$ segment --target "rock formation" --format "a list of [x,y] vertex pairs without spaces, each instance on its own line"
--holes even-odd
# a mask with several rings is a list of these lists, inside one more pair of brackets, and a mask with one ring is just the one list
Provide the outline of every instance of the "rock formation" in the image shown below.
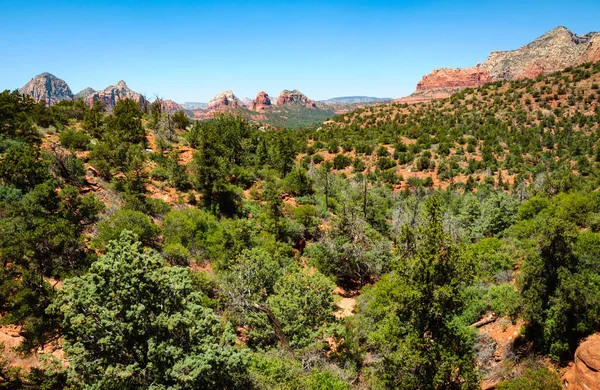
[[119,81],[116,85],[107,87],[107,88],[101,91],[96,91],[87,97],[86,102],[90,107],[95,100],[105,100],[107,107],[110,111],[119,101],[126,99],[131,99],[137,102],[142,106],[147,103],[146,99],[140,94],[128,88],[128,87],[124,81]]
[[96,92],[95,90],[89,87],[88,87],[77,93],[74,97],[75,100],[82,98],[85,102],[89,96]]
[[226,91],[218,94],[207,104],[207,109],[211,111],[220,111],[227,110],[233,108],[238,108],[243,106],[242,102],[235,96],[231,90]]
[[563,377],[563,381],[566,388],[570,390],[600,390],[600,332],[589,337],[579,345],[575,353],[574,363],[570,367]]
[[180,111],[185,109],[180,105],[172,100],[161,100],[161,111],[164,113],[174,113]]
[[290,90],[283,90],[280,94],[277,100],[277,105],[280,106],[288,105],[292,104],[297,105],[302,105],[308,108],[316,108],[316,103],[308,98],[298,90],[288,91]]
[[418,83],[416,91],[411,96],[397,100],[406,102],[423,101],[446,97],[461,89],[479,86],[491,81],[527,78],[534,78],[539,75],[552,73],[587,62],[594,62],[600,60],[600,33],[591,33],[581,36],[576,35],[564,27],[557,27],[530,43],[516,50],[508,51],[493,51],[482,65],[461,69],[438,69],[427,75]]
[[271,107],[272,103],[270,98],[268,94],[266,92],[262,91],[257,94],[256,99],[251,102],[250,109],[253,111],[263,111],[270,107]]
[[72,100],[73,96],[72,92],[67,83],[63,80],[47,72],[36,76],[18,91],[22,94],[30,95],[37,103],[43,100],[49,105],[53,105],[62,100]]

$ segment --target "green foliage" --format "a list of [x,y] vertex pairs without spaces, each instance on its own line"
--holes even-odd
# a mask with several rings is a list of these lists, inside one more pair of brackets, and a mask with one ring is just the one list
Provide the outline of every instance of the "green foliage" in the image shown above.
[[59,137],[61,145],[66,148],[73,150],[87,150],[90,144],[91,139],[89,135],[82,131],[70,130],[69,129],[61,132]]
[[335,286],[331,281],[318,272],[296,271],[285,274],[274,286],[274,294],[267,299],[267,304],[281,324],[282,330],[286,335],[292,348],[297,349],[306,348],[316,342],[324,342],[327,328],[334,320],[333,313],[336,309],[332,293]]
[[0,179],[5,185],[9,185],[21,190],[26,191],[32,190],[35,186],[44,182],[50,178],[48,170],[48,163],[42,159],[42,155],[39,148],[23,144],[21,144],[10,149],[0,157]]
[[478,384],[467,333],[451,322],[452,318],[462,310],[464,304],[461,291],[473,281],[473,266],[460,247],[456,246],[443,231],[440,199],[432,196],[426,203],[426,223],[419,231],[418,247],[415,256],[395,272],[385,276],[371,288],[363,292],[358,305],[359,311],[355,319],[360,343],[365,343],[367,350],[385,354],[377,368],[377,376],[381,386],[387,388],[425,388],[430,389],[454,387],[467,388],[477,388]]
[[[558,197],[553,200],[552,214],[540,213],[535,217],[530,228],[536,233],[533,247],[522,266],[521,288],[523,313],[524,317],[529,323],[529,333],[537,343],[538,348],[548,353],[557,360],[566,358],[575,348],[579,339],[597,329],[597,324],[600,319],[600,281],[597,264],[590,260],[590,253],[596,253],[595,247],[599,241],[595,233],[578,233],[574,225],[556,216],[562,214],[563,197]],[[522,221],[519,225],[525,224],[530,221]]]
[[242,386],[245,374],[245,353],[234,346],[234,335],[231,327],[224,327],[212,312],[201,305],[201,295],[193,289],[192,280],[187,269],[167,266],[154,252],[142,250],[141,244],[135,242],[135,236],[126,232],[108,245],[107,253],[94,263],[86,274],[66,281],[50,310],[61,317],[65,341],[64,348],[70,359],[68,377],[70,384],[87,388],[118,388],[125,389],[159,387],[163,388],[172,387],[186,389],[230,388]]
[[314,192],[313,187],[313,180],[307,174],[306,170],[299,168],[294,168],[285,178],[283,181],[283,190],[293,195],[298,196],[310,195]]
[[491,286],[486,296],[486,298],[492,311],[501,316],[507,316],[513,319],[516,319],[519,312],[520,302],[518,293],[515,289],[515,287],[509,284],[503,284]]
[[341,380],[329,370],[325,368],[313,368],[310,370],[305,370],[299,361],[295,360],[275,351],[270,351],[266,353],[255,353],[252,357],[249,370],[253,383],[258,389],[263,389],[267,390],[275,389],[280,390],[287,389],[310,390],[346,390],[350,388],[348,384]]
[[528,369],[518,378],[499,383],[496,388],[499,390],[520,390],[524,389],[539,390],[560,390],[563,388],[559,376],[556,372],[552,371],[545,367],[543,367],[536,369]]
[[98,235],[96,241],[97,247],[104,248],[111,240],[117,240],[123,231],[127,230],[133,232],[143,245],[148,246],[156,246],[160,228],[153,223],[149,217],[138,211],[124,209],[120,209],[103,221],[98,224]]
[[342,154],[338,154],[334,157],[333,161],[333,165],[334,169],[338,170],[342,170],[351,165],[353,160],[349,157]]

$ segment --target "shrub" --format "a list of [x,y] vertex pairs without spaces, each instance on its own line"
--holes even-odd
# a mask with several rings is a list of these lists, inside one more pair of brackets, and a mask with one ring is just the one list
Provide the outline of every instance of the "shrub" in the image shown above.
[[333,160],[333,165],[334,169],[339,170],[340,170],[344,169],[352,164],[352,159],[349,157],[342,154],[337,154]]
[[91,137],[85,133],[86,132],[69,129],[60,133],[59,139],[62,146],[68,149],[77,150],[87,150],[90,143]]

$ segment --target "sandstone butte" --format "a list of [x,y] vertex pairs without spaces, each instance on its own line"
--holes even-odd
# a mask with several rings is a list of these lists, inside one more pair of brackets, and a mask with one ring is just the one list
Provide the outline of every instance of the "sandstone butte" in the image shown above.
[[575,353],[574,361],[562,378],[565,388],[572,390],[600,390],[600,332],[589,337],[580,344]]
[[269,96],[266,92],[262,91],[257,94],[257,95],[255,100],[253,100],[249,107],[252,111],[263,111],[267,109],[273,105]]
[[477,87],[489,82],[500,80],[510,80],[526,78],[534,78],[541,74],[547,74],[560,71],[566,68],[588,62],[595,62],[600,60],[600,33],[589,33],[582,36],[578,36],[564,27],[560,26],[550,31],[528,44],[516,50],[508,51],[495,51],[491,53],[485,62],[472,67],[455,69],[447,68],[438,69],[425,76],[417,85],[416,91],[410,96],[398,99],[395,101],[410,103],[428,101],[448,97],[453,93],[465,88]]
[[292,104],[303,105],[308,108],[316,108],[316,104],[313,100],[307,99],[309,98],[298,90],[289,91],[291,90],[283,90],[280,94],[277,100],[277,106],[283,106]]
[[207,106],[207,110],[212,111],[224,111],[231,108],[238,108],[243,106],[243,105],[239,98],[235,96],[231,90],[228,90],[218,94],[209,102]]

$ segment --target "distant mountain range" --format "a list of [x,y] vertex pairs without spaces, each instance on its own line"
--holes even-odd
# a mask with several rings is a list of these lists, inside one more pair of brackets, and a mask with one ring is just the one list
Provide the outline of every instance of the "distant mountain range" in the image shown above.
[[345,104],[369,103],[390,101],[394,98],[385,98],[362,96],[348,96],[344,97],[337,97],[319,101],[319,103],[328,104],[328,105]]
[[194,102],[187,102],[180,105],[186,110],[206,109],[208,105],[208,103]]
[[[446,97],[465,88],[476,87],[492,81],[530,78],[558,71],[587,62],[594,62],[600,60],[600,33],[589,33],[579,37],[564,27],[557,27],[530,43],[516,50],[503,52],[499,51],[492,52],[485,62],[472,67],[461,69],[444,68],[435,70],[418,83],[414,94],[396,101],[412,103]],[[363,96],[337,97],[316,102],[297,90],[283,90],[274,101],[266,92],[260,91],[255,100],[239,98],[229,90],[218,94],[209,103],[189,102],[180,105],[170,100],[162,101],[164,111],[172,112],[182,110],[195,120],[208,118],[219,112],[235,112],[251,120],[281,124],[286,124],[284,117],[293,117],[292,123],[311,124],[318,120],[324,120],[333,115],[376,104],[384,104],[392,99]],[[50,105],[66,99],[71,100],[81,98],[89,105],[98,100],[105,101],[109,110],[119,101],[127,98],[132,99],[143,105],[148,103],[143,95],[131,90],[123,80],[100,91],[87,88],[74,95],[66,82],[49,73],[41,73],[20,89],[21,93],[29,95],[37,101],[45,101]]]

